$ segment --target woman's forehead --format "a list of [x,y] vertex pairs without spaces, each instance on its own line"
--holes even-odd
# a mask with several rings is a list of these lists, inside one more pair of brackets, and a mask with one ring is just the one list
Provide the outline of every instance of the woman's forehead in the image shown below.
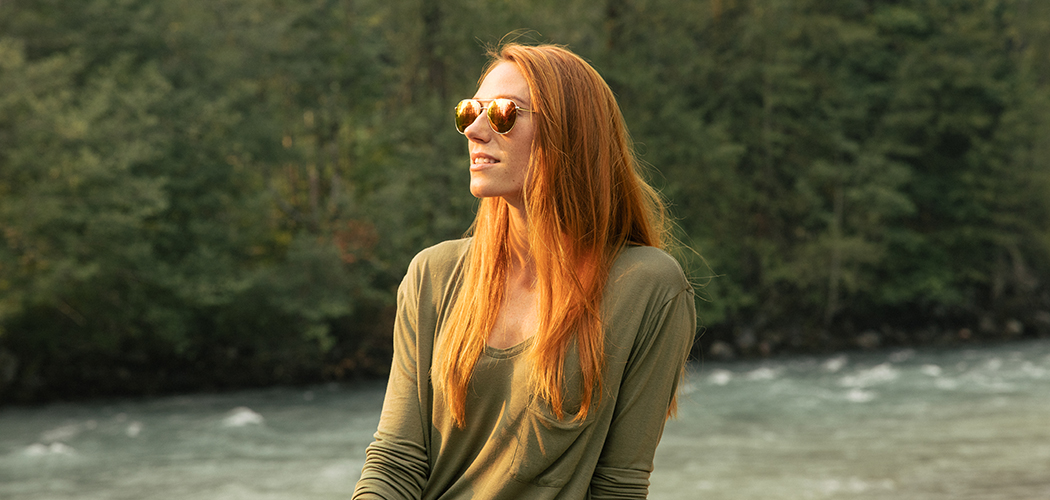
[[475,96],[478,99],[510,98],[522,104],[529,104],[529,86],[522,73],[514,63],[504,61],[497,64],[484,78]]

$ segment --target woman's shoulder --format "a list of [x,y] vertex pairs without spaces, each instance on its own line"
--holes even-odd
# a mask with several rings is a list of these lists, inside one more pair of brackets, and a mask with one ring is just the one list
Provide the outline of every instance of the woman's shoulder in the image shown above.
[[689,285],[686,277],[678,261],[664,250],[649,246],[628,246],[621,251],[611,269],[610,280],[627,278],[648,280],[673,284],[680,284]]
[[413,263],[426,263],[432,265],[458,261],[464,259],[469,248],[472,238],[467,237],[453,240],[446,240],[421,250],[413,259]]
[[684,291],[693,290],[688,279],[677,260],[665,251],[656,247],[644,246],[628,246],[621,251],[610,270],[607,286],[607,292],[616,295],[625,295],[637,298],[645,296],[658,301],[660,297],[668,299]]
[[416,281],[434,280],[439,281],[446,281],[454,275],[457,269],[461,268],[466,261],[470,246],[471,238],[464,238],[453,240],[447,240],[426,248],[415,255],[409,266],[406,278]]

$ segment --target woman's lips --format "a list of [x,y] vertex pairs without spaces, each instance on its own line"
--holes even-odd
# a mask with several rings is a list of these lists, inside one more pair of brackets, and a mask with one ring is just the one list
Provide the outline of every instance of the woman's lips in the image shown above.
[[475,153],[471,155],[471,170],[478,170],[486,168],[489,165],[500,163],[498,159],[490,155],[482,153]]

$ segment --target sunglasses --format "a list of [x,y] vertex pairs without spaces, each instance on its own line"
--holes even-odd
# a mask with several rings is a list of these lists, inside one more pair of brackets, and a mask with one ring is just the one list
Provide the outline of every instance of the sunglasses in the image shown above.
[[[498,134],[502,135],[508,133],[514,125],[519,111],[528,112],[532,110],[518,107],[512,99],[498,98],[489,100],[465,99],[459,102],[455,109],[456,128],[461,133],[465,133],[465,129],[476,120],[484,109],[491,127]],[[487,105],[482,104],[487,101]]]

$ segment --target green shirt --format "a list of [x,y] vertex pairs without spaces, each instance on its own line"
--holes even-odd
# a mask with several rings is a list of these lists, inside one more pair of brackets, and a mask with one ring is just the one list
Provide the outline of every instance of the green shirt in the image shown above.
[[[450,312],[464,276],[470,239],[443,242],[416,255],[399,289],[392,367],[378,430],[366,453],[366,461],[353,499],[561,499],[646,498],[655,450],[663,430],[667,411],[694,339],[695,315],[692,289],[675,259],[653,247],[628,247],[621,252],[610,271],[602,306],[606,359],[601,398],[582,422],[574,422],[571,412],[559,420],[546,402],[535,399],[528,389],[528,353],[532,339],[506,349],[487,348],[473,374],[466,404],[466,428],[456,428],[441,394],[434,391],[430,378],[435,340]],[[578,358],[571,349],[566,362],[565,410],[579,407],[580,374]]]

